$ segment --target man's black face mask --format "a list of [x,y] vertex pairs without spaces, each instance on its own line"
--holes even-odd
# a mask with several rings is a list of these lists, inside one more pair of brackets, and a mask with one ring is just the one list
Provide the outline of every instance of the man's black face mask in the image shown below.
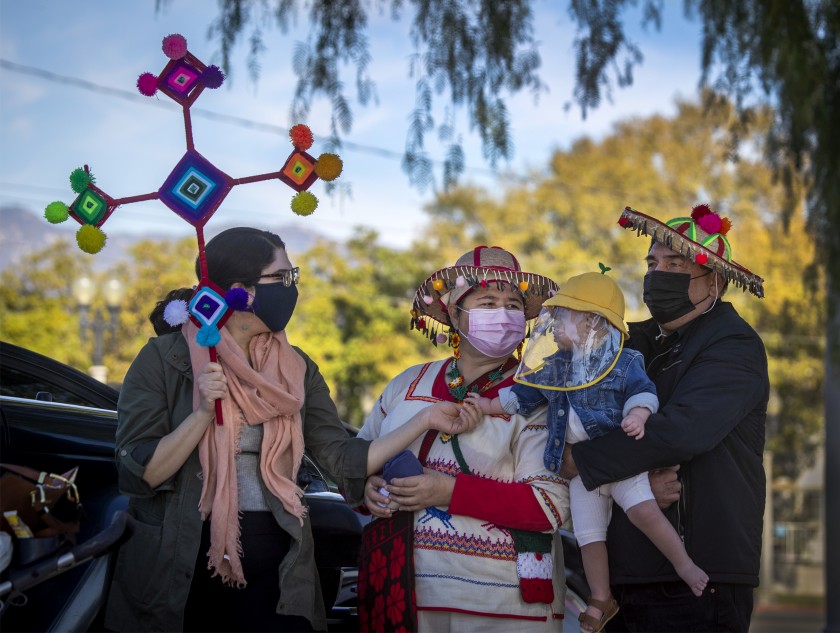
[[708,275],[712,271],[693,277],[688,273],[667,272],[654,270],[647,273],[644,278],[644,284],[643,299],[655,321],[660,324],[670,323],[691,312],[697,306],[689,299],[689,285],[691,280]]

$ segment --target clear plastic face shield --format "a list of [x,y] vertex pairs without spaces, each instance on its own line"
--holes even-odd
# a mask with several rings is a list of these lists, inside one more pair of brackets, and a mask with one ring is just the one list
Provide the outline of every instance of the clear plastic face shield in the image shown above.
[[612,370],[623,346],[623,337],[620,331],[601,315],[591,312],[582,312],[559,306],[544,306],[533,327],[514,379],[516,382],[544,389],[567,391],[586,387],[598,382]]

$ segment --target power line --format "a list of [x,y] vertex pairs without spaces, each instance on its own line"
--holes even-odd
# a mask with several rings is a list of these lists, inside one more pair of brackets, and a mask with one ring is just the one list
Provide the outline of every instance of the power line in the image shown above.
[[[133,91],[101,85],[87,80],[56,73],[37,67],[21,64],[0,58],[0,67],[13,72],[39,78],[50,82],[62,84],[89,91],[148,105],[174,110],[181,110],[178,106],[168,101],[147,98]],[[279,126],[241,117],[224,114],[201,108],[192,107],[189,112],[204,118],[248,129],[259,130],[285,137],[288,135],[288,127]],[[378,156],[384,158],[402,161],[403,154],[392,150],[353,142],[341,139],[340,146],[349,150]],[[494,169],[464,166],[464,171],[497,177],[499,173]],[[443,161],[431,160],[431,163],[439,166],[444,165]]]

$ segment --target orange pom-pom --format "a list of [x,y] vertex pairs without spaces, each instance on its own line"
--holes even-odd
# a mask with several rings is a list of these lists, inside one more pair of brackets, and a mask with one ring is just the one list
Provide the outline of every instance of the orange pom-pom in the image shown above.
[[732,224],[730,220],[725,217],[721,217],[721,226],[718,232],[723,235],[726,235],[731,228]]
[[309,127],[303,124],[295,124],[290,130],[289,135],[294,147],[300,151],[305,151],[311,147],[313,143],[313,135]]
[[328,182],[336,179],[341,173],[343,169],[343,163],[338,155],[330,153],[324,153],[319,156],[314,168],[317,175],[323,180]]

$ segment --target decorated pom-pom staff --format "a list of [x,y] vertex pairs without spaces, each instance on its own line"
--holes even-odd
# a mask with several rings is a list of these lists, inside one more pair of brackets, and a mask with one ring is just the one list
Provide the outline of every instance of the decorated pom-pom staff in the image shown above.
[[[137,87],[141,94],[153,98],[159,91],[182,105],[186,142],[186,152],[157,191],[129,197],[114,198],[95,185],[95,178],[88,165],[73,170],[70,175],[70,187],[78,195],[70,205],[56,200],[45,207],[45,218],[52,223],[60,223],[72,216],[81,226],[76,235],[79,249],[91,254],[99,253],[105,245],[107,238],[101,227],[120,205],[158,199],[196,229],[200,273],[201,279],[189,303],[169,313],[167,321],[178,326],[190,318],[199,328],[197,343],[209,348],[210,361],[217,361],[215,345],[220,341],[220,330],[233,310],[247,310],[247,294],[242,289],[232,289],[225,294],[208,278],[203,228],[234,186],[275,179],[282,181],[297,192],[291,200],[291,211],[306,217],[315,211],[319,200],[307,190],[317,180],[332,181],[340,176],[343,166],[340,156],[324,152],[317,159],[307,153],[313,143],[312,131],[304,124],[294,125],[288,133],[294,149],[278,171],[240,178],[232,178],[201,155],[195,148],[191,127],[190,108],[205,88],[216,89],[224,83],[224,74],[216,65],[207,66],[188,51],[186,38],[176,33],[163,38],[162,49],[169,61],[158,76],[145,71],[137,80]],[[216,401],[217,424],[222,424],[221,403]]]

